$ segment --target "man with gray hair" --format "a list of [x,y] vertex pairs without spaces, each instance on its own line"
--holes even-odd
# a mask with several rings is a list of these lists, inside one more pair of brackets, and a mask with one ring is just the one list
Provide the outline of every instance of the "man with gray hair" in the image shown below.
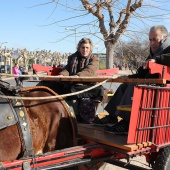
[[[110,125],[105,127],[105,131],[114,134],[127,134],[129,126],[130,116],[130,112],[120,111],[117,110],[117,106],[120,105],[130,105],[132,102],[131,98],[133,95],[134,86],[133,84],[129,84],[123,83],[118,88],[114,95],[104,109],[110,114],[101,119],[100,120],[97,116],[93,122],[93,123],[97,125],[106,125],[111,123],[114,125],[110,126]],[[168,34],[168,31],[165,26],[161,25],[158,25],[151,27],[149,32],[150,50],[149,56],[146,60],[147,62],[150,61],[158,63],[163,65],[170,66],[170,38]],[[159,74],[149,74],[149,69],[146,68],[146,66],[143,66],[138,69],[136,74],[130,75],[125,78],[159,78]],[[118,116],[122,118],[122,119],[119,123],[117,117]]]

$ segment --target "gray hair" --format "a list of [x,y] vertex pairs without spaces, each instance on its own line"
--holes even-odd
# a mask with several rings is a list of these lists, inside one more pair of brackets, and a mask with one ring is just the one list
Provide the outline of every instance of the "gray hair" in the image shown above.
[[90,44],[91,48],[91,52],[93,49],[93,43],[91,39],[87,38],[82,38],[79,42],[77,46],[77,51],[81,50],[80,49],[80,46],[83,44]]
[[168,32],[167,28],[165,26],[161,25],[155,25],[157,26],[153,26],[150,28],[150,32],[156,30],[160,30],[160,31],[162,35],[167,37],[169,33]]

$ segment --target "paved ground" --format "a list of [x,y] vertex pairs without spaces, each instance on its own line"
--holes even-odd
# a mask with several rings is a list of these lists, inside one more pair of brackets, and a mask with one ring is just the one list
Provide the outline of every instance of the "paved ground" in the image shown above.
[[145,160],[145,156],[139,156],[135,158],[133,158],[128,164],[127,161],[125,159],[118,161],[120,162],[115,162],[116,165],[111,164],[107,163],[103,163],[105,164],[99,169],[102,170],[151,170],[151,169],[148,164],[147,164]]

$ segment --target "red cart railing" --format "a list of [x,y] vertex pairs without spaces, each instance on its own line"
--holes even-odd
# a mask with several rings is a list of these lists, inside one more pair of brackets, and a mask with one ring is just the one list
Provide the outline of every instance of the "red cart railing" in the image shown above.
[[127,143],[139,143],[150,142],[154,145],[160,147],[163,145],[168,145],[170,142],[170,92],[170,88],[157,86],[146,86],[142,85],[140,86],[136,86],[134,90],[133,102],[132,104],[131,117],[129,130]]

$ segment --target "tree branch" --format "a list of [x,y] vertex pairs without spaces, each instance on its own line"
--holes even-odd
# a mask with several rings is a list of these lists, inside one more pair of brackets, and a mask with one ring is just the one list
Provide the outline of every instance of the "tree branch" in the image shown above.
[[[117,24],[120,23],[118,30],[117,30],[114,38],[116,39],[113,39],[117,41],[119,37],[123,34],[127,27],[129,22],[130,18],[134,11],[140,7],[141,7],[143,0],[139,0],[139,1],[136,0],[135,3],[130,6],[131,0],[128,0],[127,6],[126,7],[126,11],[125,9],[123,10],[122,11],[120,14],[119,20],[118,20]],[[121,22],[122,15],[126,12],[124,20]]]
[[96,11],[94,8],[92,4],[87,0],[81,0],[82,3],[84,8],[90,13],[97,17],[99,21],[99,25],[100,31],[104,38],[105,38],[105,40],[108,35],[108,33],[105,26],[104,21],[104,15],[100,13],[101,8],[102,10],[103,4],[101,1],[102,0],[98,0],[97,3],[94,4],[96,8]]

